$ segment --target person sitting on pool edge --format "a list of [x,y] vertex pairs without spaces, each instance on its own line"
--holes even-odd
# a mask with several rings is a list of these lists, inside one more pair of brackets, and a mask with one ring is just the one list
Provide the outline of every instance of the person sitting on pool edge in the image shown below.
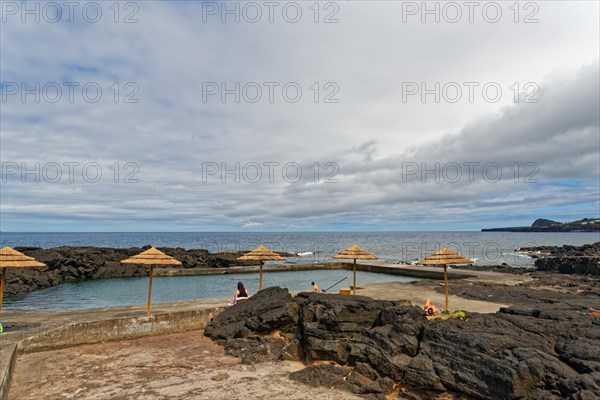
[[237,286],[237,290],[235,292],[233,298],[233,302],[228,299],[228,303],[229,305],[233,305],[237,303],[237,301],[241,300],[245,300],[249,297],[249,293],[245,287],[244,286],[242,282],[238,282]]
[[319,289],[318,285],[313,281],[312,283],[311,281],[312,288],[313,286],[313,291],[317,293],[325,293],[325,290],[321,291]]

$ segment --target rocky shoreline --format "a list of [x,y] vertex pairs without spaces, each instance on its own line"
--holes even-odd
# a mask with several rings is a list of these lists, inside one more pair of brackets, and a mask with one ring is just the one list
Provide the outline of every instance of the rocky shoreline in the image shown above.
[[600,241],[592,244],[585,244],[581,246],[564,245],[562,246],[546,246],[524,247],[518,248],[516,251],[534,258],[540,258],[549,256],[554,257],[569,257],[596,256],[600,255]]
[[536,280],[517,286],[454,284],[451,290],[463,296],[483,300],[504,300],[511,305],[494,314],[467,313],[466,319],[427,320],[419,308],[402,301],[374,300],[368,297],[302,293],[293,297],[283,288],[269,288],[258,293],[249,300],[228,309],[213,319],[204,333],[225,347],[227,353],[241,358],[243,363],[250,364],[278,360],[301,360],[307,365],[306,369],[290,374],[292,378],[312,386],[334,387],[358,394],[368,399],[435,399],[450,395],[457,399],[552,399],[588,400],[600,397],[600,318],[591,316],[586,310],[587,306],[600,304],[600,280],[595,277],[574,275],[556,279],[556,274],[536,271]]
[[[45,249],[30,247],[16,247],[15,249],[46,264],[48,268],[30,268],[24,269],[8,268],[7,276],[6,294],[11,295],[58,285],[65,282],[93,279],[136,277],[148,276],[148,268],[143,266],[129,265],[122,265],[120,261],[150,248],[150,246],[123,249],[115,248],[87,247],[64,247]],[[234,266],[242,266],[253,265],[257,262],[236,260],[244,252],[227,252],[214,254],[204,250],[188,250],[181,248],[160,248],[160,250],[174,257],[182,262],[182,268],[188,269],[195,268],[228,268]]]
[[[8,268],[7,275],[6,295],[12,295],[58,285],[65,282],[93,279],[103,279],[148,276],[148,268],[134,265],[122,266],[120,261],[149,248],[150,246],[122,249],[118,248],[80,247],[63,246],[49,249],[30,247],[17,247],[15,249],[48,265],[48,268],[16,269]],[[546,246],[523,248],[515,250],[535,258],[535,270],[541,271],[558,272],[565,274],[581,274],[600,275],[600,267],[597,263],[600,259],[600,242],[592,244],[580,246],[564,246],[558,247]],[[257,262],[236,260],[243,252],[224,252],[214,254],[202,249],[164,248],[159,249],[181,261],[183,270],[215,268],[225,268],[253,265]],[[508,265],[498,265],[496,266],[454,266],[454,268],[492,271],[519,274],[532,272],[532,268],[515,268]],[[282,253],[282,255],[289,257],[296,254]]]
[[[258,293],[251,299],[228,309],[213,319],[204,334],[224,346],[228,354],[240,357],[245,364],[282,360],[301,360],[307,367],[289,375],[294,379],[312,386],[332,387],[354,393],[368,399],[469,399],[496,400],[517,399],[528,400],[549,399],[589,400],[600,398],[600,317],[594,317],[587,311],[588,307],[600,308],[600,278],[594,269],[600,243],[583,246],[544,247],[547,257],[536,260],[536,268],[514,269],[508,266],[489,266],[488,270],[528,275],[530,279],[515,286],[457,281],[450,281],[450,293],[469,299],[509,304],[493,314],[466,312],[466,319],[428,320],[420,308],[407,301],[375,300],[367,297],[301,293],[293,298],[286,289],[270,288]],[[544,269],[551,261],[560,265],[585,259],[589,268],[573,268]],[[431,290],[431,282],[423,281],[412,284],[415,290]],[[479,269],[472,266],[464,269]]]
[[581,246],[572,246],[568,245],[562,246],[550,246],[524,247],[516,250],[519,252],[530,256],[536,259],[535,264],[536,270],[540,271],[557,272],[563,274],[600,275],[600,241],[593,244],[588,244]]
[[[471,267],[466,268],[527,275],[518,285],[502,285],[490,280],[476,282],[458,279],[450,281],[450,294],[473,300],[509,305],[492,314],[467,312],[464,319],[428,320],[418,306],[406,301],[375,300],[368,297],[310,293],[301,293],[293,297],[285,288],[268,288],[217,315],[205,331],[205,335],[223,346],[228,354],[238,357],[247,365],[286,360],[301,360],[307,367],[288,376],[307,385],[341,389],[369,399],[457,399],[586,400],[600,398],[600,318],[587,313],[587,307],[600,308],[600,278],[593,269],[543,270],[536,268],[515,269],[509,266]],[[25,289],[44,283],[44,276],[50,286],[69,280],[147,275],[146,267],[120,266],[120,260],[137,253],[143,249],[68,248],[45,249],[23,248],[19,250],[46,263],[48,268],[34,271],[40,275],[34,279],[9,274],[9,287],[22,283]],[[184,262],[184,268],[230,267],[243,264],[236,260],[237,254],[211,254],[204,250],[162,249]],[[567,246],[546,249],[545,257],[535,260],[558,259],[565,263],[580,258],[591,260],[598,256],[599,243],[579,247]],[[430,293],[436,290],[441,293],[444,289],[435,282],[425,280],[411,284],[409,290]],[[530,249],[537,253],[541,248]]]

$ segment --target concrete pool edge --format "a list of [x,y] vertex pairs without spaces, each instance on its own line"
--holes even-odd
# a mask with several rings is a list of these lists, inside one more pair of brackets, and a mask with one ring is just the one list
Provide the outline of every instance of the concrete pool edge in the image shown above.
[[[357,271],[375,275],[388,276],[380,281],[375,278],[370,278],[363,281],[359,275],[357,280],[359,284],[368,284],[380,282],[395,281],[397,276],[402,281],[409,283],[415,283],[421,280],[429,280],[442,281],[444,277],[443,268],[418,266],[405,264],[394,264],[370,261],[372,262],[357,264]],[[134,299],[116,302],[88,302],[83,304],[73,303],[67,307],[50,307],[48,302],[37,300],[39,306],[26,303],[19,305],[19,300],[14,300],[14,305],[10,296],[4,309],[16,312],[44,312],[69,312],[99,308],[127,306],[134,306],[139,303]],[[238,280],[243,280],[246,275],[258,274],[258,266],[248,266],[223,269],[219,268],[191,269],[158,269],[158,273],[155,272],[155,277],[166,278],[179,277],[192,278],[196,276],[227,276],[240,274]],[[448,267],[448,280],[499,282],[510,286],[523,280],[522,278],[506,279],[514,275],[503,273],[499,275],[494,271],[464,269]],[[275,273],[300,273],[308,271],[321,271],[325,272],[342,271],[352,271],[352,263],[337,262],[324,265],[305,264],[301,265],[288,265],[283,268],[279,265],[266,266],[264,271],[267,275]],[[196,292],[189,296],[177,296],[169,298],[156,299],[163,302],[180,302],[215,299],[227,294],[219,290],[208,293],[200,294]],[[65,282],[58,285],[77,283],[93,284],[95,282],[110,286],[110,282],[116,279],[125,283],[130,279],[143,279],[148,277],[132,277],[97,279],[91,279],[74,282]],[[288,287],[291,291],[300,290],[306,290],[301,286],[295,285],[288,282],[271,282],[272,286]],[[38,289],[42,291],[54,288],[54,286]],[[20,294],[25,297],[37,291]],[[309,279],[320,281],[311,275]],[[332,278],[328,284],[337,280]],[[350,287],[353,282],[347,282]],[[497,278],[502,275],[502,279]]]
[[[376,263],[370,262],[368,263],[357,263],[356,267],[358,271],[390,274],[416,278],[442,280],[444,271],[440,268],[430,267],[424,267],[407,264]],[[257,273],[259,266],[246,266],[222,268],[156,268],[153,276],[166,277],[208,275]],[[352,262],[324,262],[309,264],[304,263],[296,264],[268,264],[264,266],[264,273],[273,273],[299,271],[324,270],[353,270]],[[479,271],[459,270],[455,270],[449,269],[448,278],[453,279],[477,278]]]
[[[7,400],[18,355],[36,352],[41,352],[98,343],[127,340],[150,336],[155,336],[204,329],[214,316],[226,308],[224,305],[210,308],[189,309],[178,311],[171,311],[153,314],[149,316],[141,315],[107,318],[99,317],[93,320],[78,322],[67,322],[59,326],[40,329],[37,335],[34,330],[30,336],[16,342],[4,339],[7,335],[0,337],[0,400]],[[90,310],[88,314],[93,314],[99,310]]]
[[123,317],[82,322],[74,322],[51,329],[34,336],[19,341],[17,345],[18,354],[47,351],[77,346],[104,342],[128,340],[148,336],[152,336],[204,329],[214,316],[222,311],[225,307],[212,308],[153,314],[149,316],[141,316]]
[[2,346],[0,349],[0,400],[6,400],[8,397],[9,390],[16,364],[17,356],[17,344],[13,344],[6,347]]

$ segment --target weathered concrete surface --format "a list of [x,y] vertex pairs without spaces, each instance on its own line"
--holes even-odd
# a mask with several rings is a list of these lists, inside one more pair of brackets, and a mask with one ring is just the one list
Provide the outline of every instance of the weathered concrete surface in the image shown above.
[[17,356],[16,345],[12,345],[10,346],[6,346],[0,349],[0,400],[4,400],[8,398],[9,389],[11,385],[12,377],[16,363]]
[[184,333],[125,341],[83,346],[41,353],[36,353],[19,356],[9,400],[67,399],[124,400],[230,400],[234,399],[253,400],[273,399],[300,400],[308,399],[317,400],[361,400],[356,395],[327,388],[309,386],[290,380],[288,374],[303,368],[303,364],[286,362],[255,365],[240,365],[237,358],[225,355],[222,348],[204,336],[200,330]]
[[[443,290],[443,283],[433,282],[429,281],[426,283],[421,283],[409,284],[397,282],[382,283],[365,285],[357,290],[358,295],[370,297],[375,299],[400,300],[408,300],[415,305],[424,306],[427,298],[429,297],[432,303],[443,309],[445,302],[445,296],[442,289],[440,293],[436,290],[441,287]],[[469,299],[456,295],[450,288],[449,305],[451,310],[463,310],[472,312],[487,313],[492,313],[496,312],[501,308],[511,305],[509,301],[497,302]]]
[[[5,311],[2,315],[5,331],[0,337],[0,350],[4,347],[32,337],[43,337],[52,331],[72,325],[91,323],[102,323],[102,321],[117,320],[123,318],[138,319],[142,322],[146,315],[146,306],[139,305],[108,308],[104,308],[64,312],[30,311]],[[210,310],[223,307],[226,303],[226,299],[222,298],[157,304],[152,306],[152,315],[156,316],[174,313],[196,312],[202,310]]]
[[[221,268],[194,268],[190,269],[182,268],[155,268],[155,276],[182,276],[205,275],[233,274],[246,273],[259,273],[259,265],[247,265],[245,266],[236,266]],[[346,264],[341,263],[320,263],[316,264],[283,264],[267,265],[263,266],[263,271],[272,273],[279,272],[299,271],[325,269],[348,269]]]
[[[224,301],[219,301],[217,307],[213,300],[198,304],[194,302],[174,303],[160,305],[149,318],[140,307],[123,307],[115,309],[99,309],[73,313],[12,313],[4,317],[9,331],[0,336],[0,400],[5,400],[8,395],[18,354],[45,351],[63,348],[76,347],[81,345],[124,340],[148,336],[153,336],[202,329],[224,308],[222,305]],[[57,325],[48,323],[53,316]],[[11,330],[11,326],[22,329]],[[17,324],[14,320],[21,320]]]
[[[426,279],[443,280],[443,268],[376,262],[370,261],[366,263],[357,263],[357,271],[362,271],[391,274]],[[525,276],[504,276],[508,274],[491,271],[454,269],[450,267],[448,271],[448,279],[465,279],[475,281],[501,281],[505,284],[512,286],[529,279]],[[179,268],[155,268],[155,273],[159,276],[202,275],[208,275],[234,273],[256,273],[259,269],[259,265],[249,265],[224,268],[195,268],[191,269]],[[263,271],[270,273],[324,269],[339,270],[353,270],[353,262],[327,262],[314,264],[277,264],[265,265]]]
[[18,353],[46,351],[56,349],[103,342],[126,340],[135,338],[204,329],[212,318],[220,312],[223,308],[214,308],[212,309],[205,309],[174,312],[137,317],[124,317],[77,323],[72,323],[42,332],[38,335],[20,341],[18,345]]
[[[463,269],[448,267],[448,279],[453,280],[459,279],[464,282],[481,283],[488,283],[511,286],[517,285],[532,280],[532,278],[526,274],[516,275],[492,271],[471,269]],[[400,275],[418,277],[428,279],[443,280],[443,268],[439,267],[431,267],[401,264],[395,264],[375,262],[368,262],[368,264],[362,264],[356,269],[376,272],[395,273]],[[373,267],[384,267],[379,270],[374,270]]]

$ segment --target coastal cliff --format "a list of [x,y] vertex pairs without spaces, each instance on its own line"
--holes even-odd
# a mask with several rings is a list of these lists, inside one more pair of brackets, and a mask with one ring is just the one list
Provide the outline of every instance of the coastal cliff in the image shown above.
[[491,228],[481,229],[482,232],[600,232],[600,219],[596,218],[584,218],[584,219],[571,222],[563,223],[546,219],[537,219],[530,227],[515,227]]

